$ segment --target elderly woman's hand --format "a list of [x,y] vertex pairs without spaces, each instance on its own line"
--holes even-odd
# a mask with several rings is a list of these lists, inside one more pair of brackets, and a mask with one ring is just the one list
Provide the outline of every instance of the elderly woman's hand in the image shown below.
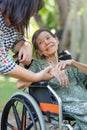
[[59,69],[64,70],[67,66],[71,66],[74,60],[72,59],[70,60],[63,60],[59,62],[57,66]]
[[50,73],[56,78],[57,78],[57,79],[59,82],[61,86],[66,87],[69,85],[69,81],[68,77],[65,72],[66,71],[59,69],[61,68],[57,68],[59,67],[57,66],[53,68]]
[[18,80],[16,84],[16,87],[19,89],[25,88],[26,87],[30,87],[28,86],[32,83],[31,82],[21,81],[23,80]]

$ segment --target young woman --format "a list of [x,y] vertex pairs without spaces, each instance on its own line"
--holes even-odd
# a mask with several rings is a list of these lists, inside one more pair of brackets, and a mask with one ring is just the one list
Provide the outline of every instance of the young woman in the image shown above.
[[[65,72],[69,79],[69,85],[68,83],[67,87],[63,87],[62,84],[60,84],[58,80],[60,75],[59,71],[59,68],[65,68],[65,66],[70,63],[68,63],[63,66],[61,65],[63,65],[59,59],[58,56],[58,46],[59,42],[56,36],[55,36],[49,31],[45,29],[40,29],[35,32],[32,39],[32,42],[35,48],[35,50],[41,58],[42,59],[39,59],[33,60],[29,69],[33,71],[34,72],[38,72],[42,70],[46,67],[50,65],[54,68],[49,72],[56,77],[48,81],[48,83],[56,92],[59,95],[62,100],[63,104],[63,110],[74,117],[76,120],[76,125],[74,126],[74,130],[87,130],[87,89],[85,88],[85,84],[87,81],[87,74],[83,73],[84,71],[85,70],[80,68],[83,68],[81,66],[77,68],[75,67],[77,67],[76,63],[75,61],[71,62],[74,64],[74,66],[70,66],[65,69]],[[63,78],[65,77],[61,76],[61,83],[62,81],[64,82]],[[64,70],[61,69],[60,71],[64,73]],[[66,61],[64,62],[67,62],[72,61],[70,60]],[[79,68],[82,70],[81,72],[78,68]],[[87,69],[87,66],[86,67]]]
[[30,19],[34,14],[38,12],[38,10],[42,7],[43,3],[43,0],[1,0],[0,3],[0,74],[5,75],[6,75],[17,78],[23,80],[27,81],[34,82],[42,80],[47,80],[52,78],[52,75],[48,72],[50,71],[50,67],[47,68],[40,72],[36,74],[21,67],[14,62],[7,51],[11,50],[15,53],[19,52],[18,56],[19,62],[20,62],[25,65],[29,64],[31,62],[32,56],[31,51],[31,47],[29,43],[25,40],[23,36],[25,31],[27,28],[29,24]]

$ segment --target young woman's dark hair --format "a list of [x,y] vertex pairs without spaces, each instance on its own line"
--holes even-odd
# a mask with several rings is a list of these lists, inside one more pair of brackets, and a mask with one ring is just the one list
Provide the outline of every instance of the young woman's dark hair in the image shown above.
[[29,23],[29,21],[32,15],[33,17],[34,13],[38,12],[38,10],[42,8],[43,4],[43,0],[0,0],[0,10],[3,15],[7,15],[7,16],[9,19],[12,25],[13,26],[20,32],[23,34],[24,34],[24,29],[27,28],[27,27]]
[[34,34],[32,38],[32,43],[36,51],[37,48],[38,50],[38,43],[37,45],[36,40],[40,33],[45,31],[49,33],[54,37],[56,37],[55,34],[54,34],[50,31],[46,29],[41,29],[37,30]]

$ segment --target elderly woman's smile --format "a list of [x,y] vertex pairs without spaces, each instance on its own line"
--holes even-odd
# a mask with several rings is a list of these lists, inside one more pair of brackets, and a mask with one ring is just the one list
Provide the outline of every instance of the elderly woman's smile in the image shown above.
[[58,49],[58,42],[59,44],[58,38],[57,40],[54,36],[53,38],[49,32],[43,31],[45,32],[41,32],[37,38],[36,41],[38,45],[39,51],[43,54],[47,56],[49,56],[51,54],[57,53],[56,52]]

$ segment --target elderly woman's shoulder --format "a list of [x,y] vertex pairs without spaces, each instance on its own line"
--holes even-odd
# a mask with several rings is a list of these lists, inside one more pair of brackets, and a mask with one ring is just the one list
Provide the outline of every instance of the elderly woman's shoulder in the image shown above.
[[35,58],[33,58],[32,63],[36,63],[41,64],[46,62],[46,60],[39,59]]

